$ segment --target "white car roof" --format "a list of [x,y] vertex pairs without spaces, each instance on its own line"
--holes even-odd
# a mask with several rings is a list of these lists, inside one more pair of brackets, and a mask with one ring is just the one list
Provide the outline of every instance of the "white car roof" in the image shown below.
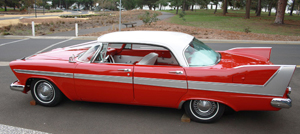
[[103,35],[98,38],[98,42],[107,43],[133,43],[148,44],[159,45],[167,48],[170,49],[178,61],[180,65],[184,67],[188,66],[184,57],[184,52],[183,52],[188,45],[193,39],[194,37],[188,34],[178,32],[162,31],[123,31],[119,32],[114,32]]

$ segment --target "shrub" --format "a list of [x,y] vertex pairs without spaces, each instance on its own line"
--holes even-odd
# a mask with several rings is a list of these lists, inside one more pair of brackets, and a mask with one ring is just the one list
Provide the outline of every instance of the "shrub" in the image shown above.
[[141,16],[138,17],[144,22],[142,23],[146,24],[151,25],[152,22],[155,22],[159,19],[157,18],[158,14],[156,13],[155,13],[151,16],[149,12],[147,11],[146,10],[145,14],[144,14]]
[[247,33],[250,33],[251,32],[250,27],[248,27],[243,30]]
[[186,12],[183,12],[179,13],[179,18],[180,18],[184,21],[186,21],[185,17],[184,19],[185,13]]
[[20,9],[20,11],[26,11],[26,7],[24,6],[23,5]]

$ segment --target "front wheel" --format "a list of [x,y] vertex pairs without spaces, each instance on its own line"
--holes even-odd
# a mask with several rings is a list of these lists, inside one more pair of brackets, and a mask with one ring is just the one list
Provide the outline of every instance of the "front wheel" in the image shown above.
[[39,79],[38,80],[34,80],[31,84],[31,92],[32,96],[37,103],[43,106],[49,106],[49,107],[57,105],[60,101],[61,102],[63,95],[61,91],[51,82],[47,80]]
[[224,112],[225,106],[222,104],[217,102],[204,100],[189,100],[191,101],[187,101],[184,106],[186,114],[194,121],[199,122],[205,123],[209,123],[217,121],[219,119],[220,119]]

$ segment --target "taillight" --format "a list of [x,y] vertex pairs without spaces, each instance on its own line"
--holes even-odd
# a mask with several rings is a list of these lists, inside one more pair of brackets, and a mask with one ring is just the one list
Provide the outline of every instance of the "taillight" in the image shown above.
[[290,95],[292,90],[291,87],[287,87],[285,94],[288,95]]

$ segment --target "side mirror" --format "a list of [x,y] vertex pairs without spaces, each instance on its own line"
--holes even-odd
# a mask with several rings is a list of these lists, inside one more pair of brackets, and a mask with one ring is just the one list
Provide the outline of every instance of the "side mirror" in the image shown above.
[[75,59],[75,55],[74,54],[70,57],[69,58],[69,63],[76,63]]

